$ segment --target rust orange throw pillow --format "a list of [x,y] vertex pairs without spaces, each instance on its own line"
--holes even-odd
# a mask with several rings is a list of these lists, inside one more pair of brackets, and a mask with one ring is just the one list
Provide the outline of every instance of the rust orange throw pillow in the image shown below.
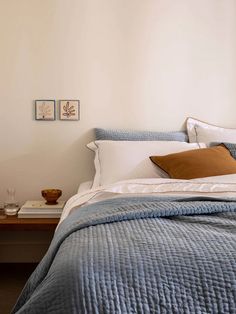
[[208,148],[198,149],[191,150],[178,153],[170,154],[163,156],[151,156],[150,158],[155,164],[168,173],[171,178],[178,179],[190,179],[221,175],[232,174],[236,173],[236,161],[231,155],[228,149],[223,145]]

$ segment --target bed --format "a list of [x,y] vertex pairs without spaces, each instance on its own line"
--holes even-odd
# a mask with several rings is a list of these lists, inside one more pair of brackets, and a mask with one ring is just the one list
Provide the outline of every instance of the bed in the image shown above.
[[[107,161],[102,165],[102,151],[98,151],[99,170],[90,189],[88,184],[68,201],[63,212],[60,223],[47,253],[27,283],[12,313],[226,313],[236,313],[236,174],[229,174],[210,177],[188,179],[175,179],[164,176],[153,163],[142,164],[141,169],[137,169],[140,162],[134,163],[134,167],[127,177],[119,181],[119,175],[124,176],[128,171],[118,173],[113,158],[115,173],[109,166],[106,170]],[[144,149],[145,143],[130,148],[132,152]],[[188,148],[184,143],[174,146],[178,152]],[[119,139],[116,144],[112,143],[117,156],[117,148],[124,139]],[[153,144],[148,143],[148,154],[152,154]],[[151,170],[156,172],[152,177],[145,177],[145,172],[150,176]],[[102,150],[107,153],[107,141]],[[168,145],[163,142],[162,149],[166,150]],[[137,178],[129,178],[135,174]],[[191,145],[188,150],[194,150]],[[112,152],[109,147],[110,158]]]

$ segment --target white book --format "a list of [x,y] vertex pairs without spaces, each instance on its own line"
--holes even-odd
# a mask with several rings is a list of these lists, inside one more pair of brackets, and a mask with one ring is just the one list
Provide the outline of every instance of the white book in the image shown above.
[[60,209],[62,211],[63,207],[64,209],[65,201],[58,201],[58,204],[54,205],[48,205],[44,202],[46,201],[26,201],[26,203],[20,208],[23,209],[27,210],[26,209],[31,211],[36,209],[45,210],[45,211],[50,210]]
[[19,213],[37,214],[39,213],[44,214],[49,214],[62,213],[62,209],[35,209],[21,208],[18,213],[21,212]]
[[45,201],[27,201],[21,208],[18,212],[18,217],[21,218],[60,218],[65,202],[63,201],[58,202],[58,204],[54,205],[49,205],[45,204]]
[[61,212],[59,213],[37,213],[39,212],[35,213],[23,213],[19,211],[18,214],[18,218],[60,218],[61,216]]

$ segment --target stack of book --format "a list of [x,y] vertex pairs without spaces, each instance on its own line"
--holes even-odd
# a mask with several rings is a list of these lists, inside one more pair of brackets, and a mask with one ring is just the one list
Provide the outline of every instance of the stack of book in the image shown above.
[[64,201],[58,201],[58,204],[54,205],[49,205],[45,204],[45,201],[27,201],[21,208],[18,212],[18,218],[60,218],[61,215],[64,207],[65,203]]

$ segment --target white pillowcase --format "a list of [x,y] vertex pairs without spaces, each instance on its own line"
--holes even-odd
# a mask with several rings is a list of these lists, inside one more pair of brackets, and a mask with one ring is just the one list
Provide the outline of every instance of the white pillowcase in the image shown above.
[[206,148],[206,144],[191,143],[172,141],[110,141],[95,141],[88,144],[87,147],[95,152],[95,157],[94,162],[96,171],[92,188],[113,183],[121,180],[143,178],[152,178],[167,177],[167,174],[155,165],[148,157],[152,155],[163,155],[180,152],[193,149]]
[[211,142],[225,142],[236,143],[236,129],[225,128],[212,125],[198,120],[193,118],[188,118],[187,121],[187,130],[189,138],[189,142],[191,143],[196,142],[201,143],[205,143],[209,144]]

